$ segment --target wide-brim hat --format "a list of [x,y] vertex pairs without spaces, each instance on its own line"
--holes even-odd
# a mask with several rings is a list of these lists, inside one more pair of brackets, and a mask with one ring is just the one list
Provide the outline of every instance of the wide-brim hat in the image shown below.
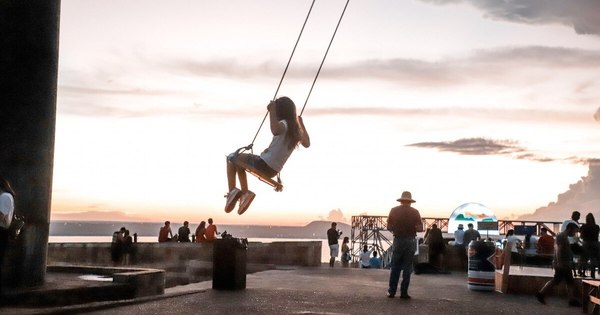
[[412,194],[408,191],[404,191],[399,199],[396,200],[400,202],[402,201],[406,201],[411,202],[413,203],[416,202],[416,201],[412,199]]

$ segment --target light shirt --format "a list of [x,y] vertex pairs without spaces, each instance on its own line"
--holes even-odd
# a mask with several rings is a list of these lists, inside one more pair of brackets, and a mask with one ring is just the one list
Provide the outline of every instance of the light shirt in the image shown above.
[[269,167],[278,172],[281,171],[285,163],[293,151],[294,147],[288,149],[288,144],[286,140],[286,136],[288,129],[288,125],[285,120],[281,120],[278,122],[283,123],[284,127],[284,132],[274,136],[268,148],[263,151],[260,155],[260,157]]
[[522,243],[521,242],[521,241],[517,236],[513,235],[509,236],[506,239],[508,243],[512,243],[512,246],[511,251],[515,253],[518,253],[518,244]]
[[[529,247],[526,247],[525,250],[525,255],[532,256],[538,255],[537,254],[537,249],[538,237],[533,235],[530,238],[530,242]],[[525,241],[523,241],[523,245],[525,246]]]
[[[569,223],[575,223],[579,228],[580,226],[581,225],[577,222],[571,219],[568,219],[564,221],[561,226],[561,232],[565,232],[566,228]],[[578,243],[579,239],[577,236],[572,236],[574,237],[569,236],[568,238],[569,244],[573,244]]]
[[361,267],[365,268],[369,268],[370,266],[370,257],[373,251],[374,250],[369,250],[371,251],[363,252],[360,255]]
[[464,230],[462,229],[457,229],[454,233],[455,241],[455,245],[463,245],[464,235]]
[[14,209],[14,201],[13,197],[10,193],[4,192],[0,194],[0,212],[4,215],[3,219],[0,219],[0,227],[7,229],[9,228],[12,221]]

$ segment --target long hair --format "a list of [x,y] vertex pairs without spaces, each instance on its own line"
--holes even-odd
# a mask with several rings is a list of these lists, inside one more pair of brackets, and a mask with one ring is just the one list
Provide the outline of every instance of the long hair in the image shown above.
[[284,96],[279,98],[275,102],[277,117],[278,120],[286,120],[288,127],[288,129],[285,135],[289,150],[297,146],[301,138],[300,133],[300,128],[297,120],[296,107],[294,103],[290,98]]
[[594,215],[592,213],[588,213],[586,216],[586,225],[594,225],[596,224],[595,221]]
[[205,221],[201,221],[199,225],[196,230],[196,232],[198,232],[202,229],[205,229],[206,223]]
[[9,181],[6,179],[2,177],[0,177],[0,190],[9,193],[14,197],[15,195],[15,193],[11,186]]

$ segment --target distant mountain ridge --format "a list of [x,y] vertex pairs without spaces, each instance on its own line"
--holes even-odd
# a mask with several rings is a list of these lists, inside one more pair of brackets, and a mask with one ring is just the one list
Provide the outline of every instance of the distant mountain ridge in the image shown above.
[[[158,231],[165,223],[140,222],[100,221],[79,221],[53,220],[50,224],[50,236],[110,236],[116,231],[123,227],[127,228],[131,234],[136,233],[140,236],[158,236]],[[239,225],[217,224],[218,232],[226,231],[235,237],[246,238],[294,238],[325,239],[327,230],[331,227],[331,221],[314,221],[304,226],[286,226],[264,225]],[[338,222],[337,227],[343,232],[343,236],[350,236],[351,232],[350,225]],[[174,235],[182,224],[171,223],[171,228]],[[190,225],[190,229],[193,234],[198,225]]]

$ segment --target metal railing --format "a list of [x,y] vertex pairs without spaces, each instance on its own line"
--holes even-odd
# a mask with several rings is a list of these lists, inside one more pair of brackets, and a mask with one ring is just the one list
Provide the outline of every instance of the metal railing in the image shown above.
[[[361,216],[352,216],[351,221],[351,252],[354,262],[359,257],[364,245],[376,250],[380,253],[384,253],[392,244],[393,236],[387,229],[387,216],[373,216],[363,215]],[[560,230],[561,222],[548,221],[504,220],[498,220],[498,230],[500,235],[505,235],[508,230],[514,230],[523,227],[534,230],[536,235],[540,234],[542,228],[546,228],[551,235],[556,235]],[[423,231],[431,228],[434,223],[445,233],[452,233],[455,231],[448,231],[449,218],[442,218],[422,217]]]

